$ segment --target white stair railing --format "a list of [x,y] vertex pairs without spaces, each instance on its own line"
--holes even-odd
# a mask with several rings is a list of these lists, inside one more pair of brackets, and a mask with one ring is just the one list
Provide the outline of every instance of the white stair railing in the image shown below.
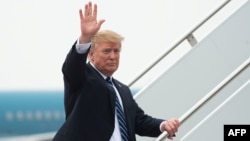
[[228,0],[224,2],[212,12],[206,17],[197,25],[190,31],[185,34],[184,35],[181,39],[176,42],[178,43],[176,43],[167,50],[162,53],[164,54],[159,55],[159,57],[149,65],[137,76],[130,82],[128,84],[129,88],[130,87],[135,83],[148,72],[155,66],[163,59],[169,54],[183,42],[186,40],[187,40],[192,47],[197,43],[197,41],[193,35],[193,33],[197,30],[210,19],[218,12],[230,2],[232,0]]

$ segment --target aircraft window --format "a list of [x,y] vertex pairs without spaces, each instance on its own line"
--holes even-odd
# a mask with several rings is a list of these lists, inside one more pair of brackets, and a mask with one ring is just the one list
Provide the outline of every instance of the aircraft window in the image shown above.
[[36,111],[35,116],[36,120],[41,120],[42,118],[42,112],[40,111]]
[[31,111],[27,111],[26,114],[26,119],[28,120],[32,120],[33,119],[33,115]]
[[[60,120],[61,116],[59,111],[55,111],[54,110],[53,115],[56,120]],[[63,116],[62,115],[62,117],[63,117]]]
[[23,120],[24,118],[24,113],[22,111],[18,111],[16,114],[18,120]]
[[49,111],[45,111],[44,114],[45,119],[47,120],[51,120],[52,118],[52,113]]
[[7,121],[12,121],[14,118],[14,116],[12,112],[6,112],[5,117]]

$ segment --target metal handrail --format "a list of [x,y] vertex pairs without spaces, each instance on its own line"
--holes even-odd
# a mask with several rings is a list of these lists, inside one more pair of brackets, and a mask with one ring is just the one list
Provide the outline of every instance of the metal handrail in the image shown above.
[[[197,111],[200,107],[206,103],[221,90],[230,82],[244,70],[250,65],[250,57],[244,62],[230,74],[214,88],[205,96],[199,101],[191,108],[179,118],[180,124],[184,123],[189,117]],[[162,141],[167,138],[168,134],[165,130],[155,141]]]
[[220,6],[213,11],[210,15],[205,18],[197,25],[190,31],[181,38],[180,40],[167,50],[161,55],[153,62],[147,67],[136,77],[129,83],[128,84],[129,88],[130,87],[135,83],[149,71],[163,59],[171,52],[177,47],[185,40],[194,32],[199,28],[212,17],[221,9],[232,0],[228,0],[226,1]]

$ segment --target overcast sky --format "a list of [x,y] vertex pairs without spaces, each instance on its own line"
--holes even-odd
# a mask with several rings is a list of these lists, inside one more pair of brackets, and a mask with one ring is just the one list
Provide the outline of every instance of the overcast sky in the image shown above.
[[[0,90],[39,90],[47,89],[63,90],[63,81],[61,69],[64,60],[71,46],[80,34],[78,10],[88,1],[84,0],[0,0],[0,63],[1,67],[0,72]],[[102,18],[106,20],[101,29],[110,29],[119,33],[125,37],[120,60],[120,69],[113,75],[119,80],[127,84],[132,80],[151,62],[165,50],[178,41],[183,35],[189,31],[225,0],[94,0],[93,3],[98,3],[98,19]],[[226,12],[223,12],[202,30],[204,32],[197,33],[200,39],[212,29],[238,7],[239,3],[233,2]],[[174,57],[191,49],[185,47],[175,54]]]

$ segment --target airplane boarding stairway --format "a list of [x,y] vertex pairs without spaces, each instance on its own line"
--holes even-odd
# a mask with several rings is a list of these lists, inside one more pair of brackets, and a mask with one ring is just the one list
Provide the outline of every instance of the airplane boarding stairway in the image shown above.
[[[135,99],[143,110],[150,115],[166,119],[174,117],[179,117],[182,122],[181,126],[174,140],[183,141],[223,141],[223,127],[227,124],[250,124],[250,114],[249,110],[250,104],[250,54],[250,2],[247,1],[236,11],[202,40],[198,43],[186,54],[173,65],[160,74],[135,95]],[[136,136],[138,141],[151,141],[156,139],[154,138]],[[160,136],[157,140],[166,140]]]

